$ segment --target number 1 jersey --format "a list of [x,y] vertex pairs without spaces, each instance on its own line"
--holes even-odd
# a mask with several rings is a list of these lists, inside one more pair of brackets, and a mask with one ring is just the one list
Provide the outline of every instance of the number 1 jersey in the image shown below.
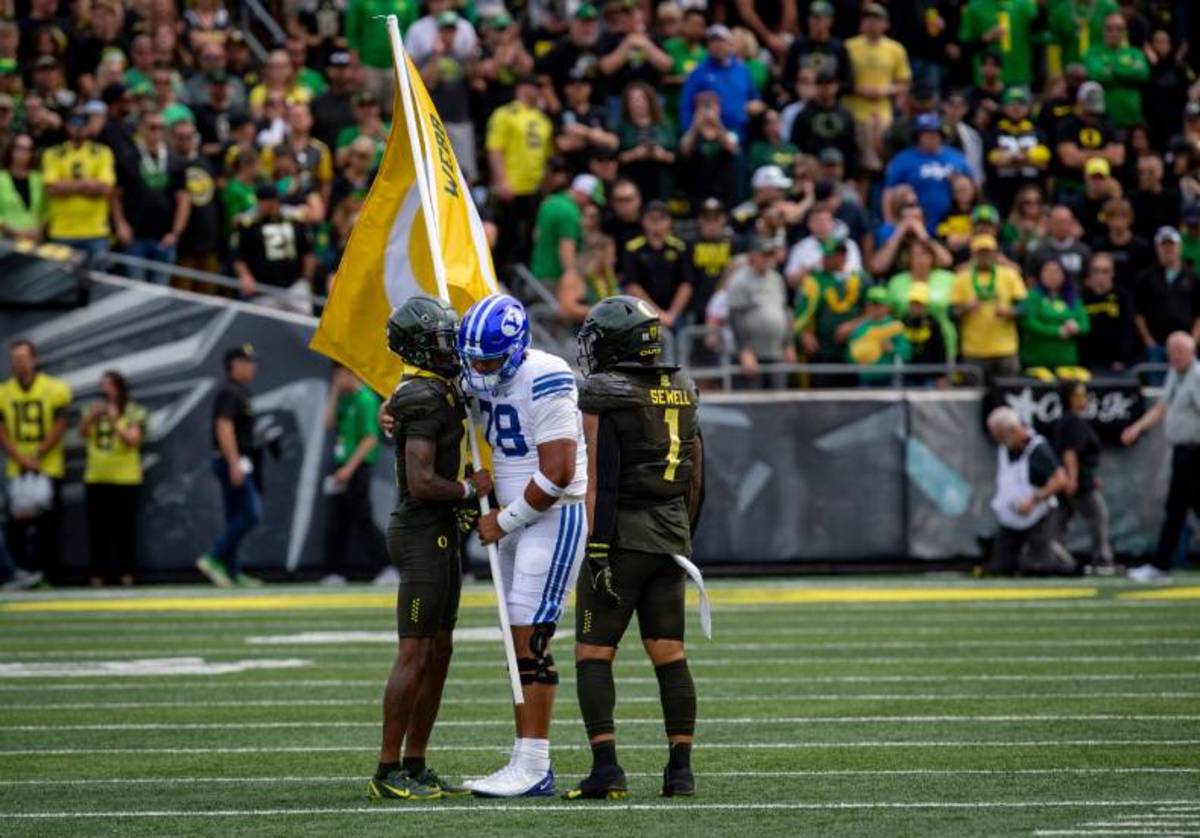
[[501,505],[511,504],[520,497],[539,466],[537,446],[557,439],[573,439],[577,444],[575,474],[559,503],[582,502],[587,488],[587,454],[575,378],[568,364],[559,357],[531,348],[525,360],[503,393],[479,401],[487,441],[493,448],[493,465],[497,497]]

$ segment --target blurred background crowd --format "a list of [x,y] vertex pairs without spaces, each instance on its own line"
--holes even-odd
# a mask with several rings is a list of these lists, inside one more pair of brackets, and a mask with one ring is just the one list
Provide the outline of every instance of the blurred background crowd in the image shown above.
[[[1044,378],[1085,377],[1164,360],[1167,334],[1200,329],[1200,93],[1192,44],[1200,13],[1184,0],[607,0],[247,0],[0,0],[0,230],[8,237],[61,242],[86,252],[92,263],[143,279],[317,312],[381,159],[392,117],[392,54],[382,15],[397,14],[410,56],[430,91],[489,230],[501,279],[526,297],[547,302],[564,330],[581,321],[592,303],[621,289],[652,301],[693,365],[715,363],[723,350],[750,386],[889,382],[883,371],[905,364],[928,364],[930,386],[954,381],[937,366],[965,361],[987,378],[1024,372]],[[763,366],[796,361],[860,365],[856,372],[796,379]],[[203,278],[209,274],[236,278],[228,287]]]

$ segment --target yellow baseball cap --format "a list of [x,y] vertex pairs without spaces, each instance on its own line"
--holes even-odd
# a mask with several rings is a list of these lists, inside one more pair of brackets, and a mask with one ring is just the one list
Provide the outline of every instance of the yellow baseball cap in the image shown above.
[[981,234],[973,237],[970,241],[970,251],[973,253],[985,250],[989,250],[994,251],[998,249],[998,244],[995,236],[988,234]]
[[1111,176],[1111,167],[1108,161],[1104,158],[1090,158],[1086,163],[1084,169],[1084,173],[1086,177],[1101,176],[1106,178]]

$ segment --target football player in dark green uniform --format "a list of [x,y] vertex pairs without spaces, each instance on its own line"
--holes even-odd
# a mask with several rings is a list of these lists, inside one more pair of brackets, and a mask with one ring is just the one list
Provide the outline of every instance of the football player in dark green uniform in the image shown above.
[[586,558],[576,593],[576,663],[577,693],[593,756],[591,773],[565,795],[566,799],[616,799],[628,795],[626,778],[617,761],[614,727],[615,690],[612,666],[619,642],[636,612],[643,644],[656,670],[669,750],[662,791],[664,797],[695,793],[690,758],[696,715],[696,695],[684,648],[685,572],[673,557],[691,555],[691,529],[699,509],[702,486],[702,447],[697,417],[698,391],[687,373],[660,364],[662,348],[659,316],[649,304],[628,295],[602,300],[588,315],[579,334],[580,363],[585,375],[579,399],[589,451],[589,507],[591,526]]
[[406,362],[404,374],[386,407],[396,448],[397,503],[388,528],[387,545],[390,558],[402,573],[397,606],[399,648],[384,693],[382,742],[377,770],[368,787],[369,797],[426,800],[469,791],[447,784],[425,763],[425,750],[437,715],[452,650],[452,634],[456,621],[461,589],[462,516],[473,499],[492,490],[492,479],[485,469],[468,475],[464,454],[465,408],[455,383],[460,370],[455,347],[457,316],[448,305],[427,297],[413,297],[395,310],[387,323],[388,348]]

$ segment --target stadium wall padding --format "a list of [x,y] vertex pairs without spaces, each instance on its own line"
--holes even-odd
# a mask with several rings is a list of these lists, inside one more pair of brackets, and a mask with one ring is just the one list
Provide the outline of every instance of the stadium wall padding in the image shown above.
[[[705,510],[696,541],[696,556],[702,563],[939,559],[980,554],[979,540],[995,528],[989,508],[996,452],[983,434],[982,399],[977,391],[863,391],[704,395],[701,408],[708,482]],[[143,497],[142,566],[155,571],[186,570],[210,544],[222,522],[220,492],[211,471],[210,423],[213,394],[223,378],[222,355],[227,346],[250,341],[263,359],[253,393],[260,433],[279,436],[278,457],[265,458],[265,521],[246,542],[243,555],[250,571],[313,570],[321,563],[326,499],[320,486],[329,469],[331,437],[320,424],[331,363],[306,348],[315,321],[122,280],[100,280],[93,286],[90,306],[68,311],[0,310],[0,333],[8,339],[26,335],[38,344],[45,370],[72,383],[78,408],[96,398],[100,373],[114,367],[130,377],[135,398],[151,410]],[[1160,434],[1152,434],[1131,450],[1106,449],[1100,474],[1112,516],[1113,541],[1118,552],[1143,554],[1153,548],[1165,495],[1170,453]],[[68,438],[68,475],[65,492],[64,554],[69,567],[86,565],[81,441],[73,431]],[[393,497],[391,453],[385,448],[374,470],[375,519],[384,526]],[[1087,541],[1077,525],[1070,544],[1083,550]]]

